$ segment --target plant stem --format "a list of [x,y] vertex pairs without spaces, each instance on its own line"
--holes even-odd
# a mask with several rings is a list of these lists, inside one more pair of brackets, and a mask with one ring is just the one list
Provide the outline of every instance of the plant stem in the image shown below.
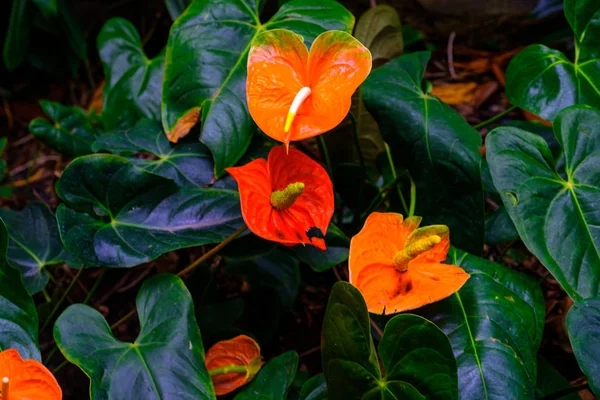
[[85,299],[84,298],[83,304],[87,304],[98,287],[102,280],[107,270],[104,268],[101,272]]
[[210,376],[212,376],[230,373],[234,372],[237,373],[247,373],[247,367],[242,365],[229,365],[227,366],[219,367],[208,371]]
[[494,116],[493,117],[478,124],[473,127],[475,129],[479,129],[499,119],[508,114],[519,107],[513,106]]
[[566,388],[550,394],[539,399],[542,400],[556,400],[561,398],[569,394],[578,392],[582,390],[590,388],[589,387],[589,383],[584,383],[579,385]]
[[416,205],[416,185],[410,173],[408,173],[408,174],[410,181],[410,207],[408,215],[411,218],[414,214],[415,209]]
[[55,375],[63,368],[68,364],[69,364],[69,361],[67,360],[65,360],[53,370],[52,369],[52,374]]
[[[189,265],[176,275],[180,277],[185,280],[191,272],[198,266],[211,257],[231,242],[247,229],[247,227],[245,224],[237,230],[224,240],[216,246]],[[113,330],[135,315],[137,314],[137,309],[134,309],[127,314],[115,323],[109,327]]]
[[[392,176],[395,182],[397,180],[397,176],[390,149],[387,143],[385,141],[384,144],[387,157],[388,162],[391,169]],[[396,185],[396,188],[404,209],[406,214],[410,213],[409,212],[409,208],[404,197],[400,188]]]
[[77,281],[82,272],[84,268],[84,266],[82,266],[78,271],[77,273],[69,285],[66,290],[62,295],[60,299],[52,311],[47,318],[40,331],[44,331],[44,330],[48,325],[53,317],[60,307],[68,294]]

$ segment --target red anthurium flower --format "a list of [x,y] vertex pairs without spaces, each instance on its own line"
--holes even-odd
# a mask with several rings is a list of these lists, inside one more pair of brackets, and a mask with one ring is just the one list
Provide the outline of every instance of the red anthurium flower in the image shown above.
[[245,335],[240,335],[232,339],[218,342],[210,348],[206,354],[205,363],[217,395],[223,395],[231,392],[251,381],[261,368],[262,363],[262,359],[259,345],[251,338]]
[[304,244],[311,244],[323,250],[326,248],[324,238],[334,211],[334,202],[332,182],[323,167],[298,150],[291,148],[288,155],[284,146],[276,146],[270,152],[267,160],[257,159],[241,167],[228,168],[227,170],[238,183],[243,218],[251,231],[262,238],[287,245]]
[[392,314],[421,307],[449,296],[460,289],[470,276],[461,267],[441,263],[446,259],[450,244],[448,227],[443,225],[435,225],[419,228],[421,217],[411,217],[404,219],[401,214],[375,212],[368,217],[364,227],[351,241],[349,257],[349,269],[350,281],[363,295],[369,312],[380,314]]
[[253,42],[248,57],[247,99],[249,111],[258,126],[269,136],[288,145],[290,141],[306,139],[330,130],[339,124],[347,114],[351,105],[351,96],[369,74],[372,66],[372,58],[369,50],[349,34],[342,31],[330,31],[320,34],[313,43],[309,54],[301,36],[285,29],[276,29],[259,33]]
[[56,380],[50,371],[42,364],[34,360],[23,360],[16,349],[10,349],[0,352],[0,377],[2,384],[2,391],[0,397],[3,400],[62,400],[62,391]]

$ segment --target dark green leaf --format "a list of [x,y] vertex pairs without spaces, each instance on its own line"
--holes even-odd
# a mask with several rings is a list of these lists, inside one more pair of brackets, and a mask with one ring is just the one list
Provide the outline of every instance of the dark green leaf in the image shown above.
[[529,46],[512,59],[506,74],[506,92],[510,102],[552,122],[562,109],[575,104],[585,104],[600,108],[600,90],[597,85],[600,75],[600,3],[596,0],[565,0],[565,14],[575,33],[575,59],[573,63],[562,53],[542,45]]
[[299,263],[297,259],[288,253],[279,249],[274,250],[254,257],[245,257],[227,258],[226,272],[233,274],[240,274],[245,276],[251,286],[272,288],[278,295],[281,304],[285,307],[291,307],[298,293],[300,282]]
[[75,14],[73,8],[73,3],[66,0],[45,0],[48,1],[58,1],[58,6],[60,17],[60,25],[67,37],[70,46],[73,51],[81,60],[85,60],[87,57],[87,45],[86,36],[80,25],[78,18]]
[[125,128],[130,128],[141,118],[160,120],[161,90],[163,76],[164,56],[163,52],[153,59],[148,59],[143,50],[141,40],[134,26],[128,21],[122,18],[113,18],[104,25],[97,38],[97,45],[104,68],[106,79],[103,95],[103,109],[102,118],[106,129]]
[[445,334],[432,323],[421,317],[410,314],[399,315],[391,319],[386,326],[379,348],[382,363],[386,372],[386,377],[382,376],[370,331],[369,318],[366,306],[360,292],[348,283],[339,282],[334,285],[328,304],[324,322],[321,345],[323,364],[330,399],[350,400],[355,399],[456,399],[458,394],[456,361],[449,341]]
[[242,316],[244,309],[244,302],[242,298],[237,298],[227,301],[203,306],[198,309],[196,316],[204,341],[209,340],[214,336],[232,327],[232,325]]
[[55,217],[45,204],[34,202],[27,205],[23,210],[19,212],[8,209],[0,209],[0,216],[7,226],[10,238],[7,257],[10,264],[21,272],[25,286],[30,293],[37,293],[45,287],[48,281],[48,275],[44,269],[48,266],[55,264],[68,263],[72,265],[77,265],[65,250],[59,236],[58,226]]
[[166,252],[181,248],[219,242],[225,239],[243,224],[240,213],[238,193],[228,190],[178,188],[173,181],[140,169],[124,158],[111,155],[91,155],[76,159],[65,169],[57,186],[57,193],[66,204],[58,207],[57,215],[62,239],[68,251],[89,266],[131,267],[153,259]]
[[[0,159],[0,183],[3,179],[6,167],[6,162],[2,159]],[[0,138],[0,157],[2,157],[7,144],[7,138]]]
[[[570,383],[547,361],[545,359],[538,355],[537,362],[537,366],[536,399],[541,399],[547,396],[554,394],[563,390],[570,389],[571,387]],[[556,400],[581,400],[580,396],[577,393],[573,392],[570,394],[556,398]]]
[[265,366],[261,370],[248,386],[241,391],[235,398],[235,400],[282,400],[286,399],[287,392],[295,377],[298,366],[298,354],[294,351],[288,351],[273,359]]
[[402,56],[386,64],[372,73],[363,85],[362,92],[365,104],[377,121],[384,138],[391,148],[396,166],[408,169],[417,186],[416,214],[424,217],[423,225],[444,224],[450,227],[453,243],[476,254],[481,252],[484,233],[483,201],[480,172],[481,156],[479,152],[481,137],[458,113],[437,98],[424,92],[421,87],[421,80],[431,53],[421,52]]
[[293,254],[317,272],[323,272],[347,260],[349,252],[349,246],[350,242],[347,236],[336,226],[332,222],[329,226],[325,240],[327,247],[326,252],[311,246],[306,246],[298,245],[292,248]]
[[327,400],[327,386],[324,374],[321,373],[312,377],[305,382],[302,388],[300,395],[300,400]]
[[600,112],[585,106],[574,106],[560,113],[554,123],[555,134],[564,151],[566,180],[556,171],[553,157],[546,142],[540,136],[515,128],[497,128],[489,134],[486,141],[487,157],[494,182],[511,217],[522,239],[530,251],[537,256],[574,300],[600,295],[600,272],[597,267],[600,263],[600,216],[597,206],[600,200],[600,184],[598,170],[600,166]]
[[501,244],[518,238],[518,233],[513,222],[504,206],[500,206],[495,210],[485,216],[485,243],[490,244]]
[[8,233],[4,223],[0,217],[0,327],[0,351],[12,348],[17,349],[24,359],[34,359],[41,362],[41,357],[38,345],[38,317],[33,299],[24,287],[21,274],[8,263],[7,254],[9,239]]
[[176,20],[185,10],[191,2],[191,0],[165,0],[165,5],[167,9],[172,20]]
[[44,15],[44,16],[49,17],[56,16],[58,13],[58,0],[33,0],[33,2]]
[[29,42],[30,30],[31,29],[30,20],[32,16],[32,5],[30,0],[12,1],[11,11],[8,28],[3,48],[3,54],[4,64],[7,70],[11,71],[19,67],[27,55]]
[[[290,29],[303,36],[309,46],[321,32],[334,29],[350,32],[355,18],[339,3],[329,0],[295,0],[285,4],[266,24],[260,24],[259,11],[262,7],[262,0],[201,0],[193,2],[172,26],[167,47],[163,88],[162,120],[165,131],[176,140],[185,135],[201,116],[202,124],[201,140],[211,151],[215,160],[215,177],[221,177],[225,168],[235,164],[242,156],[249,145],[256,128],[247,110],[245,89],[247,56],[253,38],[262,31],[278,28]],[[227,50],[221,49],[223,42],[228,44]]]
[[541,339],[545,317],[544,299],[538,283],[523,274],[489,261],[452,248],[449,254],[449,262],[464,269],[472,276],[459,291],[446,299],[423,308],[419,311],[439,326],[449,337],[458,365],[459,397],[464,400],[477,399],[487,400],[522,399],[533,399],[536,379],[536,355]]
[[203,188],[212,182],[213,176],[213,167],[212,158],[207,148],[200,143],[185,143],[177,145],[171,144],[166,137],[159,122],[146,119],[141,119],[132,129],[102,135],[98,137],[92,148],[96,152],[102,150],[107,150],[117,154],[132,154],[140,152],[146,152],[156,156],[156,159],[147,159],[135,158],[130,160],[137,166],[155,174],[174,180],[180,187],[195,188]]
[[91,307],[79,304],[73,305],[66,309],[56,322],[54,329],[54,337],[59,348],[67,360],[81,368],[91,379],[90,393],[92,400],[127,400],[135,398],[147,400],[172,399],[188,400],[215,399],[214,389],[204,363],[204,352],[201,336],[194,317],[194,309],[192,299],[182,280],[172,275],[157,275],[145,281],[136,299],[140,325],[140,333],[134,343],[118,341],[112,334],[110,328],[103,316]]
[[588,378],[588,382],[591,389],[596,396],[600,396],[600,346],[597,345],[600,343],[600,297],[586,299],[575,303],[569,311],[567,315],[567,327],[573,351],[582,370]]
[[32,120],[29,126],[31,133],[47,145],[61,153],[75,157],[92,153],[91,147],[97,133],[88,116],[84,110],[75,106],[65,106],[58,103],[42,100],[40,105],[46,114],[50,117],[52,122],[39,118]]

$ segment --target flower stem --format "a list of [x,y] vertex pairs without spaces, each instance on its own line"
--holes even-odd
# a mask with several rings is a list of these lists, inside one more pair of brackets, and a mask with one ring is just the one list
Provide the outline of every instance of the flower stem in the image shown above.
[[508,114],[519,107],[513,106],[496,115],[491,118],[480,123],[472,127],[475,129],[479,129],[499,119]]
[[40,331],[45,331],[43,330],[47,327],[51,320],[62,304],[66,297],[69,293],[77,281],[82,272],[85,266],[81,266],[77,273],[65,291],[60,299],[51,312],[47,318]]
[[247,367],[242,365],[229,365],[227,366],[219,367],[208,371],[210,376],[212,376],[230,373],[234,372],[237,373],[247,373]]
[[410,207],[408,215],[410,217],[414,216],[415,209],[416,205],[416,185],[410,173],[408,173],[408,174],[410,181]]

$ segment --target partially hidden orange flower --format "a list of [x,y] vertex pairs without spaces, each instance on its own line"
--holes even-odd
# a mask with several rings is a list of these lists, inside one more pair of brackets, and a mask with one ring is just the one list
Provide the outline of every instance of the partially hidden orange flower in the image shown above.
[[207,369],[211,378],[217,395],[223,395],[231,392],[251,381],[261,368],[262,362],[259,345],[251,338],[245,335],[240,335],[232,339],[218,342],[208,350],[205,361]]
[[370,72],[372,64],[372,58],[369,50],[349,34],[342,31],[325,31],[314,40],[309,54],[301,36],[285,29],[274,29],[258,34],[252,44],[248,59],[248,75],[246,89],[249,112],[260,129],[274,139],[284,143],[287,147],[290,141],[306,139],[330,130],[337,126],[348,113],[351,105],[351,97]]
[[368,217],[364,227],[351,241],[349,257],[349,271],[350,281],[362,294],[366,302],[369,312],[380,314],[391,314],[414,309],[445,298],[459,290],[470,276],[461,267],[441,263],[446,259],[450,244],[448,227],[443,225],[435,225],[419,228],[421,217],[410,217],[404,220],[401,214],[375,212]]
[[276,146],[269,152],[268,160],[256,159],[241,167],[228,168],[227,170],[238,183],[242,214],[249,229],[258,236],[268,240],[275,241],[290,246],[298,244],[311,244],[322,250],[326,249],[324,238],[334,211],[334,199],[332,183],[323,167],[298,150],[291,148],[288,155],[284,146]]
[[62,391],[55,378],[49,370],[44,365],[37,361],[33,360],[23,360],[17,349],[10,349],[0,352],[0,377],[2,384],[1,400],[58,400],[62,399]]

